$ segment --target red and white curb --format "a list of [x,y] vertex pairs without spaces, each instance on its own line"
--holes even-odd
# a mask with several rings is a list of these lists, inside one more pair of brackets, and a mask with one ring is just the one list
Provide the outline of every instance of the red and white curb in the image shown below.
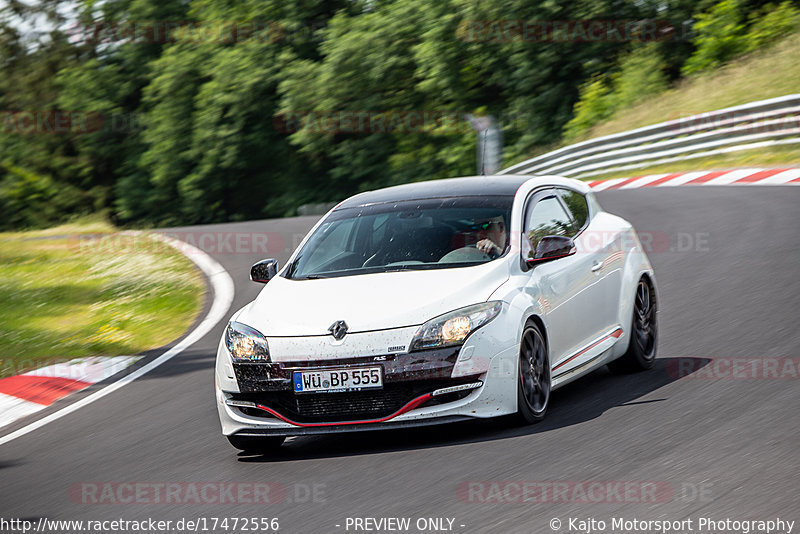
[[688,185],[692,186],[729,185],[800,185],[800,168],[782,168],[774,169],[752,168],[734,170],[686,172],[667,174],[656,174],[627,178],[591,181],[587,184],[595,191],[619,189],[629,189],[645,187],[664,187]]
[[34,413],[47,407],[71,393],[79,391],[112,376],[137,360],[138,356],[118,356],[116,357],[93,357],[60,363],[41,368],[19,375],[0,379],[0,429],[20,418]]

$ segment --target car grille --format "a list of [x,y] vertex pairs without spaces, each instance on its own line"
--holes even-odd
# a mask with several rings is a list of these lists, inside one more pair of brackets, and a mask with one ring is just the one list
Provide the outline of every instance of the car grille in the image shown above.
[[[385,384],[383,389],[354,392],[296,394],[292,391],[284,391],[249,393],[239,393],[234,395],[234,399],[251,401],[269,407],[288,419],[303,423],[370,420],[386,417],[396,412],[408,403],[420,396],[440,388],[472,382],[474,378],[458,380],[430,380],[390,383]],[[463,398],[469,394],[468,390],[444,395],[446,401],[450,402]],[[244,408],[243,413],[253,416],[272,417],[268,413],[258,409]],[[440,404],[440,399],[432,399],[431,403]]]
[[[291,380],[293,371],[311,367],[316,368],[369,365],[376,365],[377,359],[373,356],[336,359],[332,361],[313,361],[266,363],[234,363],[233,367],[238,384],[242,392],[255,392],[292,390]],[[443,349],[433,349],[406,354],[393,354],[381,355],[385,382],[428,380],[446,380],[450,377],[461,347],[448,347]]]

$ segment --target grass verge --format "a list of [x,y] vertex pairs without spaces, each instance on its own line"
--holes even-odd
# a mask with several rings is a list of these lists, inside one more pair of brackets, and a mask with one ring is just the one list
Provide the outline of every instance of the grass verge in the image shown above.
[[202,306],[206,283],[191,261],[172,248],[146,234],[120,233],[108,223],[95,219],[83,220],[40,231],[0,233],[0,350],[0,378],[52,363],[89,356],[134,354],[163,345],[177,338],[189,327]]
[[607,121],[590,129],[586,134],[576,141],[617,133],[656,123],[752,102],[796,93],[800,87],[800,63],[797,52],[800,47],[800,33],[789,36],[772,46],[738,59],[723,67],[685,80],[672,89],[644,100],[638,104],[618,111]]

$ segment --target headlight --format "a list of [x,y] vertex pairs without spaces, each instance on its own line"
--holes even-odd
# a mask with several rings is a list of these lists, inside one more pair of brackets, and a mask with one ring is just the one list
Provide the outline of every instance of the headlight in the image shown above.
[[489,322],[499,314],[503,304],[499,301],[494,301],[469,306],[453,311],[430,320],[421,326],[416,333],[410,345],[409,351],[443,347],[461,344],[469,334]]
[[265,337],[258,331],[244,324],[233,321],[231,321],[226,328],[225,337],[225,344],[229,353],[235,362],[270,362],[268,345]]

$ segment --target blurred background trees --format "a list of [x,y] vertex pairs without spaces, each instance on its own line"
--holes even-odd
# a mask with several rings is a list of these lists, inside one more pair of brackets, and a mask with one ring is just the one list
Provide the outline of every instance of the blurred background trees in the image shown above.
[[[681,77],[712,69],[798,29],[798,4],[727,0],[721,2],[585,0],[567,3],[523,0],[490,3],[473,0],[349,0],[284,2],[279,0],[111,0],[107,2],[43,0],[33,4],[14,1],[3,5],[0,20],[0,228],[44,226],[81,213],[102,212],[118,224],[139,226],[188,224],[291,215],[303,203],[335,201],[362,190],[400,183],[475,173],[475,135],[463,115],[492,115],[502,125],[507,163],[578,137],[617,110],[664,90]],[[524,38],[507,21],[635,21],[658,20],[658,39]],[[349,128],[338,119],[359,114],[369,118],[359,127]],[[408,127],[412,112],[429,114],[433,118]]]

